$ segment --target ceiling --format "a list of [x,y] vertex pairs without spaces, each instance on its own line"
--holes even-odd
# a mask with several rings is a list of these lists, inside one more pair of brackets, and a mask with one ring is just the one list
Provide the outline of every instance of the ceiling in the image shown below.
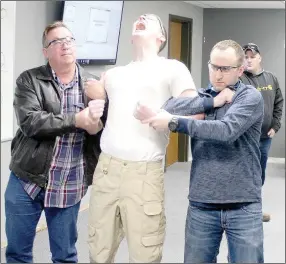
[[244,1],[183,1],[203,8],[243,8],[252,9],[250,8],[257,9],[285,9],[285,1],[248,1],[242,0]]

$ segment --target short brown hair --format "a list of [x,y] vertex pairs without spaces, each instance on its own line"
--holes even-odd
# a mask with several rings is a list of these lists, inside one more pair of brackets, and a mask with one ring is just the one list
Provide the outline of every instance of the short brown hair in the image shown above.
[[232,48],[234,49],[237,56],[238,61],[238,65],[236,66],[242,66],[244,62],[245,56],[244,52],[242,48],[238,43],[233,40],[224,40],[219,42],[212,48],[211,52],[211,54],[214,49],[225,50],[228,48]]
[[42,36],[42,43],[43,47],[46,47],[46,38],[49,32],[54,29],[57,28],[63,27],[69,30],[70,32],[70,29],[61,21],[57,21],[53,22],[54,23],[48,25],[45,29]]

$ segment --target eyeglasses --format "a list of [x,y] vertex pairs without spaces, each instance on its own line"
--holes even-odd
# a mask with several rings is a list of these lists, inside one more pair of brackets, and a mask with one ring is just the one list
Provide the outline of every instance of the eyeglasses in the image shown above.
[[220,70],[221,72],[226,74],[227,73],[231,73],[229,72],[233,69],[239,68],[241,66],[218,66],[214,64],[213,64],[209,61],[208,63],[209,69],[213,71],[216,71]]
[[48,48],[50,46],[62,46],[64,43],[68,45],[74,45],[75,41],[75,38],[71,37],[67,37],[63,38],[59,38],[51,41],[47,44],[45,48]]

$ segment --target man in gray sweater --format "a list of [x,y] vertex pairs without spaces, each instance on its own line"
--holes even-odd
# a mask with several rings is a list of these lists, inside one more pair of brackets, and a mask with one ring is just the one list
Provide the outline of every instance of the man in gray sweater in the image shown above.
[[[201,89],[198,96],[194,98],[183,98],[171,99],[164,108],[168,111],[160,110],[156,116],[142,121],[157,129],[168,129],[173,132],[185,133],[192,137],[192,154],[193,158],[190,179],[189,205],[186,222],[184,263],[211,263],[216,261],[223,233],[225,232],[228,243],[229,252],[228,257],[230,263],[263,263],[263,233],[261,191],[261,175],[259,142],[263,116],[263,99],[260,93],[252,86],[244,85],[239,79],[243,72],[244,51],[239,44],[231,40],[226,40],[218,43],[213,47],[208,64],[210,81],[211,85],[208,89]],[[174,116],[174,114],[186,116],[195,114],[205,112],[205,120],[196,120],[185,117]]]

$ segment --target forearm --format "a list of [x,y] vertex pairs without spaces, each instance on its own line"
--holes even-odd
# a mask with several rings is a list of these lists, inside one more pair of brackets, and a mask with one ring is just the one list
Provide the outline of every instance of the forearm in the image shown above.
[[101,120],[98,121],[98,122],[91,125],[87,128],[86,127],[86,131],[91,135],[95,135],[96,134],[103,129],[103,125]]
[[213,98],[211,97],[203,97],[197,96],[192,98],[188,97],[171,98],[167,101],[163,107],[163,109],[170,113],[174,115],[189,116],[198,114],[203,113],[208,110],[213,108],[214,107],[213,102]]
[[180,115],[174,115],[174,117],[181,118],[189,119],[198,120],[204,120],[205,118],[205,114],[203,113],[199,114],[193,115],[184,116]]
[[189,118],[179,118],[179,122],[177,130],[177,132],[189,135],[191,137],[200,139],[204,140],[208,140],[222,142],[230,142],[235,140],[236,138],[233,129],[229,129],[228,125],[218,120],[206,120],[208,121],[202,120],[196,120]]
[[274,132],[278,132],[281,127],[281,116],[277,117],[279,116],[274,116],[272,121],[271,128],[272,128],[276,131]]
[[209,140],[221,142],[225,142],[229,143],[233,142],[244,133],[255,123],[262,122],[263,108],[263,100],[260,94],[258,97],[257,95],[253,98],[253,102],[251,97],[247,98],[244,96],[237,100],[237,103],[232,105],[228,110],[224,117],[220,120],[197,120],[182,118],[179,119],[178,127],[177,132],[188,134],[192,137],[198,138],[204,140]]
[[273,119],[271,127],[275,130],[276,133],[280,128],[281,126],[282,111],[283,109],[284,100],[281,93],[279,98],[276,99],[274,106],[273,115]]
[[278,132],[279,128],[280,130],[281,124],[282,113],[283,105],[283,101],[279,102],[279,104],[274,105],[273,117],[271,127],[272,128],[276,131],[274,132]]
[[55,115],[51,113],[48,113],[44,111],[33,111],[35,112],[29,111],[21,110],[21,107],[16,107],[16,111],[15,109],[18,124],[24,134],[28,137],[32,137],[40,139],[47,138],[54,138],[62,135],[66,133],[76,131],[75,122],[75,114],[63,114]]
[[20,77],[16,80],[17,85],[15,90],[14,103],[13,103],[18,125],[24,134],[28,137],[32,137],[41,139],[46,138],[53,138],[76,130],[75,123],[75,114],[56,114],[48,112],[43,109],[43,103],[39,101],[38,95],[36,93],[33,86],[28,83],[24,83],[22,78]]

